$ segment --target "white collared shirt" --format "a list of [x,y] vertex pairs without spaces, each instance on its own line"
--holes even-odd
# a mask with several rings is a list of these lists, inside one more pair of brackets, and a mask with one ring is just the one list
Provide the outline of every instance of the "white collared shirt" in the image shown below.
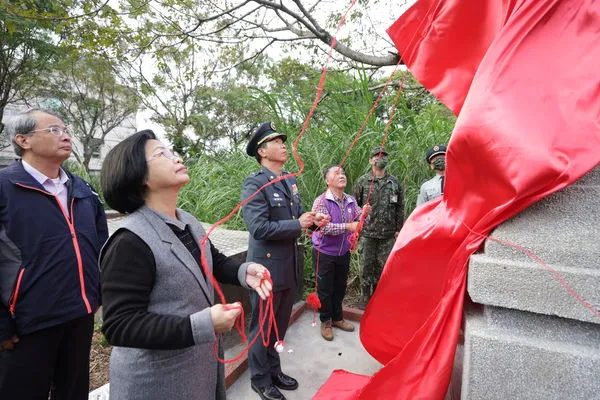
[[418,196],[416,205],[418,206],[426,202],[438,197],[442,195],[441,183],[441,179],[443,175],[435,173],[437,174],[434,177],[427,181],[422,184],[421,188]]
[[68,188],[66,184],[68,177],[65,171],[61,168],[59,168],[59,177],[54,179],[48,177],[23,160],[22,159],[22,164],[25,170],[50,193],[55,195],[61,204],[66,213],[69,217],[68,198]]

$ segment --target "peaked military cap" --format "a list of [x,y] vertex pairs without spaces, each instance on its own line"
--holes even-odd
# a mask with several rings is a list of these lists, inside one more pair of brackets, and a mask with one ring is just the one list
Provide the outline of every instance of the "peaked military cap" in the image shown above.
[[280,136],[285,143],[287,135],[276,131],[275,125],[271,122],[264,122],[259,126],[251,136],[247,145],[246,151],[249,156],[255,156],[257,152],[259,146],[264,143],[272,140]]
[[370,157],[374,157],[380,154],[386,155],[387,157],[388,153],[384,148],[383,146],[377,146],[371,151],[370,156]]
[[435,145],[435,146],[428,148],[426,152],[426,159],[427,163],[431,163],[431,159],[436,156],[442,154],[446,154],[447,148],[445,145]]

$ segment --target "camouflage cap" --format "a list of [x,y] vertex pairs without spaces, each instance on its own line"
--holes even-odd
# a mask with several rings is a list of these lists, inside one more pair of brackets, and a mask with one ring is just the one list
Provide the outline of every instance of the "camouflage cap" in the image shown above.
[[388,153],[383,146],[377,146],[371,151],[370,156],[370,157],[374,157],[380,154],[382,154],[386,156],[388,155]]

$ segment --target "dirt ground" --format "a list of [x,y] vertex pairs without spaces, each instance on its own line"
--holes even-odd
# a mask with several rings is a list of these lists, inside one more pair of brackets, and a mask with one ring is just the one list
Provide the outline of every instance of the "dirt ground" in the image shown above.
[[107,383],[108,381],[108,365],[111,351],[111,347],[100,332],[99,325],[93,335],[92,342],[92,346],[90,354],[90,391],[91,391]]

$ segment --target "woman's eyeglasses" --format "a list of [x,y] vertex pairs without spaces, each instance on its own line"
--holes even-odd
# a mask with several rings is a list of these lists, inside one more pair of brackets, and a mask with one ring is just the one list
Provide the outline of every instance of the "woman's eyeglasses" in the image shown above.
[[178,153],[170,151],[169,149],[165,148],[164,147],[161,151],[156,153],[150,157],[145,160],[148,162],[160,157],[160,156],[164,156],[166,158],[170,160],[175,160],[177,159],[182,160],[182,158]]

